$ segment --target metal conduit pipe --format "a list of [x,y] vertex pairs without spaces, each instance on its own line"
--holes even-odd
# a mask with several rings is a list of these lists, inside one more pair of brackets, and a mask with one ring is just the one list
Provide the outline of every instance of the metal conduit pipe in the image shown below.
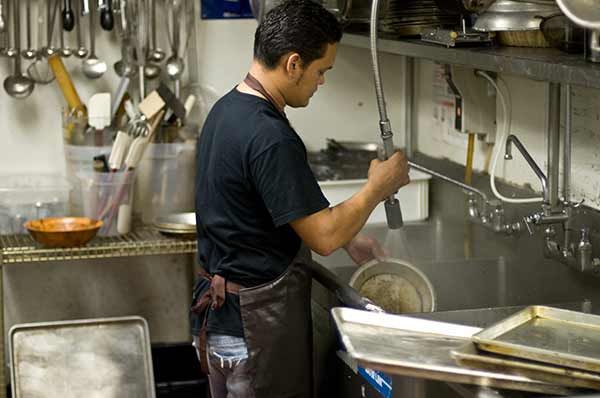
[[405,77],[404,81],[405,93],[404,97],[405,105],[405,150],[406,156],[410,158],[413,157],[416,149],[416,144],[413,133],[414,121],[413,114],[415,107],[414,67],[415,61],[413,57],[405,57]]
[[572,121],[571,108],[571,88],[570,84],[565,84],[565,127],[563,141],[563,200],[565,204],[568,204],[565,209],[568,217],[564,224],[564,235],[562,251],[563,251],[563,256],[567,257],[569,254],[569,247],[571,240],[572,231],[571,220],[572,209],[570,205],[571,164],[571,158],[572,134],[571,125]]
[[572,125],[571,102],[571,85],[566,83],[565,88],[565,126],[563,144],[563,198],[565,202],[570,202],[571,166],[571,159],[572,133],[571,129]]
[[552,82],[549,85],[549,97],[547,113],[548,123],[548,145],[547,149],[548,153],[548,166],[547,170],[548,184],[548,204],[551,210],[556,209],[559,203],[559,188],[558,184],[559,176],[560,131],[560,84]]
[[[372,63],[377,101],[380,119],[379,126],[383,143],[385,158],[389,158],[394,153],[393,136],[390,122],[387,116],[386,104],[381,79],[377,46],[378,14],[379,16],[379,0],[372,0],[370,27],[370,39]],[[397,229],[403,227],[403,220],[399,202],[395,195],[392,195],[385,200],[385,208],[388,226],[391,229]]]

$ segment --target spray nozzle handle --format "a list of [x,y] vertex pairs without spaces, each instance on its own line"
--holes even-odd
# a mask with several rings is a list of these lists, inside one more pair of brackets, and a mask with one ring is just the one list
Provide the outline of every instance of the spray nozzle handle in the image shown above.
[[387,221],[389,229],[398,229],[403,227],[403,219],[401,210],[398,199],[393,196],[389,197],[391,198],[386,199],[385,204],[385,208]]

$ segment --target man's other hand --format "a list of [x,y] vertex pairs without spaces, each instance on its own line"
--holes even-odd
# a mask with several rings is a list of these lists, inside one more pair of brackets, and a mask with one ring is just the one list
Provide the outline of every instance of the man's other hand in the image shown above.
[[376,239],[368,236],[359,234],[344,247],[348,254],[357,265],[362,265],[374,259],[380,259],[388,256],[389,255]]

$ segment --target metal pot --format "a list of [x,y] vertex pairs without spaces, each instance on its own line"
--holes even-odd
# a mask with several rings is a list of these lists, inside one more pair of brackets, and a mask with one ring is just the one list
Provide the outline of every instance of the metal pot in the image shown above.
[[545,18],[561,13],[553,1],[542,1],[538,0],[530,2],[507,0],[497,0],[487,11],[478,17],[474,25],[474,29],[480,31],[518,31],[539,30],[541,21]]
[[405,261],[393,258],[389,258],[382,260],[374,260],[360,267],[352,276],[349,283],[360,295],[366,297],[381,307],[387,312],[396,314],[405,313],[432,312],[436,309],[436,297],[433,285],[424,273]]
[[447,12],[455,14],[469,14],[473,13],[477,14],[483,12],[489,8],[495,0],[435,0],[435,2],[439,8]]

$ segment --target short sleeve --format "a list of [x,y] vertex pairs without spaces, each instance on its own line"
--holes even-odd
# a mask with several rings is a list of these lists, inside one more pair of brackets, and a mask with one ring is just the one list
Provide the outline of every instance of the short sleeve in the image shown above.
[[279,227],[297,219],[307,216],[330,206],[323,194],[307,162],[304,147],[301,143],[291,139],[284,139],[270,146],[251,161],[250,168],[254,184],[264,203],[276,227]]

